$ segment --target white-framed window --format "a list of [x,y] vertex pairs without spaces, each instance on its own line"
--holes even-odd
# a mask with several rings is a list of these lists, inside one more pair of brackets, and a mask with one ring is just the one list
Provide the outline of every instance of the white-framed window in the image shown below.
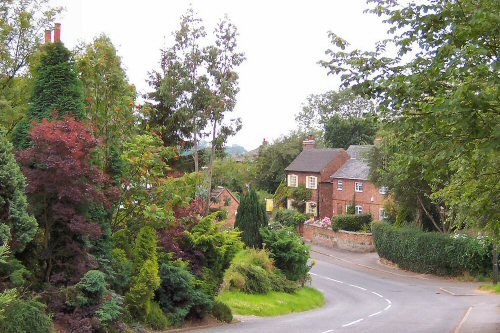
[[314,214],[312,215],[317,216],[317,204],[316,202],[308,201],[310,202],[306,202],[306,214]]
[[287,201],[287,209],[294,209],[293,205],[293,201],[295,200],[288,198]]
[[355,214],[356,214],[358,215],[363,213],[363,209],[362,206],[355,206]]
[[388,218],[388,215],[384,208],[379,208],[379,220],[382,221]]
[[364,189],[363,183],[364,182],[355,182],[355,192],[363,192],[363,187]]
[[379,192],[380,194],[384,194],[384,195],[388,193],[388,188],[387,186],[383,186],[379,188]]
[[311,189],[317,189],[317,177],[313,176],[307,176],[306,179],[306,188]]
[[343,190],[343,180],[338,180],[337,183],[337,190]]
[[293,174],[289,174],[291,175],[288,175],[288,186],[291,187],[298,187],[298,176]]

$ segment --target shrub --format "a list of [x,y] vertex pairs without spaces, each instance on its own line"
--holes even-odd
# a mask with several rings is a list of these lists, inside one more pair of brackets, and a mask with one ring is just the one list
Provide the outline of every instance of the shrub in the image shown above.
[[245,277],[245,284],[241,290],[246,293],[253,294],[263,294],[267,293],[272,290],[271,280],[269,276],[270,274],[263,268],[256,265],[244,264],[236,264],[232,269],[241,274],[241,275]]
[[150,307],[150,309],[146,317],[145,321],[147,325],[156,330],[163,330],[168,327],[170,323],[167,317],[158,303],[155,302],[151,302]]
[[487,244],[484,240],[480,240],[466,236],[455,236],[434,232],[424,232],[415,228],[400,228],[384,223],[377,223],[372,226],[375,246],[380,256],[397,264],[402,268],[422,273],[430,273],[440,275],[458,275],[467,272],[474,275],[481,274],[488,274],[491,269],[491,244]]
[[212,309],[214,302],[213,297],[201,290],[194,290],[192,298],[192,302],[188,316],[188,318],[202,318],[206,316]]
[[0,320],[0,332],[5,333],[29,333],[33,332],[42,333],[47,333],[51,332],[52,322],[51,318],[45,313],[46,306],[35,299],[24,300],[22,299],[15,299],[6,306],[3,313],[4,318]]
[[295,228],[298,225],[303,223],[308,219],[306,215],[290,209],[283,209],[277,211],[274,217],[274,221],[279,223],[282,225]]
[[123,299],[120,295],[113,294],[110,299],[102,304],[99,310],[96,311],[96,314],[102,324],[106,326],[110,325],[121,317],[122,317],[123,309],[122,305],[123,303]]
[[332,222],[332,229],[336,231],[339,230],[351,231],[358,232],[356,231],[366,230],[365,226],[369,226],[372,220],[371,214],[359,214],[357,215],[340,215],[333,217]]
[[307,264],[309,257],[309,247],[304,243],[296,232],[290,228],[285,227],[276,229],[264,228],[260,230],[262,237],[267,249],[269,250],[276,266],[278,268],[284,273],[287,279],[294,281],[299,281],[304,282],[306,279],[310,268]]
[[268,225],[268,219],[264,205],[260,202],[255,190],[251,189],[249,193],[241,198],[237,213],[234,227],[241,231],[241,238],[247,247],[260,248],[262,247],[262,239],[259,230],[260,228]]
[[215,302],[212,309],[212,314],[217,320],[222,321],[227,323],[231,323],[233,319],[232,311],[231,310],[229,306],[224,303],[219,301],[215,301]]

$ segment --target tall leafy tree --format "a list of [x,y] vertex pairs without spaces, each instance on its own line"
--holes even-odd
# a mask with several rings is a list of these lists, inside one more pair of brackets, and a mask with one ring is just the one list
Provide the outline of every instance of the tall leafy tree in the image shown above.
[[34,80],[33,92],[30,103],[31,103],[25,118],[17,124],[13,137],[13,141],[16,148],[27,148],[30,143],[29,132],[32,121],[40,121],[45,118],[50,120],[54,112],[59,116],[68,114],[78,119],[83,119],[84,115],[83,93],[81,81],[78,78],[76,69],[73,61],[71,52],[60,42],[48,43],[44,45],[39,65],[36,70],[36,74]]
[[82,123],[69,116],[61,120],[49,121],[45,119],[30,130],[32,146],[18,153],[18,159],[28,180],[27,192],[40,228],[40,235],[39,239],[41,251],[37,253],[42,263],[43,277],[47,282],[70,281],[77,281],[87,269],[96,265],[88,247],[88,240],[97,239],[102,233],[100,226],[88,218],[87,213],[92,204],[103,204],[108,206],[116,197],[116,189],[110,188],[105,193],[101,188],[110,180],[98,168],[90,163],[90,156],[97,143],[91,131]]
[[246,246],[256,248],[262,248],[262,238],[259,231],[262,227],[268,226],[268,220],[264,206],[260,201],[254,189],[251,189],[246,195],[241,198],[237,213],[235,224],[235,227],[241,231],[241,237]]
[[127,77],[115,48],[109,37],[105,35],[101,35],[84,47],[83,51],[78,54],[76,63],[79,74],[82,81],[85,100],[85,116],[93,125],[96,136],[102,138],[102,150],[101,155],[102,163],[107,170],[111,169],[113,150],[120,151],[124,143],[131,135],[134,126],[134,113],[135,87],[128,83]]
[[37,224],[35,219],[32,215],[28,213],[28,205],[25,193],[26,183],[25,177],[15,159],[12,146],[0,129],[0,239],[3,245],[8,243],[13,251],[18,252],[23,251],[27,243],[33,240],[37,231]]
[[338,115],[334,115],[325,121],[324,126],[324,140],[326,145],[333,148],[342,148],[346,149],[351,145],[356,145],[373,144],[376,133],[378,128],[376,118],[371,115],[366,115],[363,117],[342,117]]
[[[344,85],[350,85],[357,91],[380,100],[380,108],[389,121],[397,117],[397,122],[389,122],[389,126],[397,124],[396,139],[411,148],[412,155],[407,158],[417,158],[424,169],[424,174],[434,174],[429,183],[431,190],[430,199],[438,203],[446,219],[457,226],[464,224],[482,229],[498,242],[500,231],[498,203],[500,197],[498,160],[500,115],[498,111],[499,86],[498,81],[498,56],[500,47],[498,18],[499,8],[498,2],[493,0],[465,0],[412,2],[403,5],[391,0],[383,1],[371,1],[370,12],[384,17],[384,21],[390,25],[391,38],[379,43],[374,51],[368,52],[358,50],[346,51],[349,43],[331,32],[332,41],[336,48],[328,51],[330,58],[322,63],[334,74],[340,74]],[[386,51],[390,47],[396,51],[396,56],[389,56]]]

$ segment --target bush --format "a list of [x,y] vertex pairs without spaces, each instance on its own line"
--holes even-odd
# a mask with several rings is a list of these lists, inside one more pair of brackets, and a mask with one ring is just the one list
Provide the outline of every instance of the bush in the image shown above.
[[107,301],[102,304],[99,310],[96,311],[96,314],[102,324],[106,326],[110,325],[122,317],[123,313],[123,297],[115,294],[112,294],[111,298]]
[[225,304],[225,303],[218,301],[216,301],[212,309],[212,314],[217,320],[222,321],[227,323],[231,323],[233,319],[232,311],[231,311],[230,307]]
[[277,211],[274,217],[274,221],[279,223],[282,225],[295,228],[297,226],[303,223],[308,219],[307,215],[298,212],[294,210],[288,209],[283,209]]
[[158,303],[154,302],[151,302],[149,311],[146,317],[146,324],[152,328],[156,330],[163,330],[168,327],[170,323],[168,319]]
[[310,268],[307,264],[309,257],[309,247],[304,243],[296,232],[290,228],[285,227],[276,229],[264,228],[259,229],[266,247],[270,252],[275,264],[285,275],[287,279],[294,281],[299,281],[304,282],[307,278]]
[[272,290],[271,280],[269,276],[270,274],[263,268],[256,265],[251,265],[246,263],[244,264],[238,264],[234,265],[233,270],[239,273],[245,277],[245,283],[241,289],[241,291],[251,294],[266,294]]
[[201,290],[194,290],[192,298],[192,303],[188,314],[188,318],[204,318],[207,314],[211,312],[214,302],[213,298],[208,294]]
[[24,300],[22,299],[15,299],[6,306],[3,313],[3,317],[0,321],[0,332],[5,333],[29,333],[33,332],[42,333],[47,333],[51,332],[52,322],[51,318],[45,313],[46,306],[35,299]]
[[336,231],[341,230],[357,232],[362,230],[366,230],[367,226],[369,226],[372,220],[371,214],[360,214],[356,215],[340,215],[333,217],[332,222],[332,229]]
[[397,264],[402,268],[422,273],[430,273],[440,275],[459,275],[467,272],[473,275],[481,274],[486,275],[491,271],[491,244],[483,240],[460,235],[452,235],[434,232],[424,232],[415,228],[400,228],[384,223],[377,223],[372,226],[375,246],[380,256]]

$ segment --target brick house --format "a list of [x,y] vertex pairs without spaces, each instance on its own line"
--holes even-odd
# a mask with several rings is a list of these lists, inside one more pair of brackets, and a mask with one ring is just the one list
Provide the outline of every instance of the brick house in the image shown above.
[[[347,152],[343,149],[316,149],[314,138],[312,135],[309,139],[303,142],[303,150],[285,170],[288,187],[295,188],[302,184],[312,192],[310,201],[306,202],[305,212],[314,216],[323,215],[322,211],[329,212],[332,202],[328,198],[328,193],[331,193],[331,181],[330,176],[342,166],[349,158]],[[287,208],[292,209],[292,199],[287,199]]]
[[230,227],[234,227],[236,217],[236,213],[238,209],[239,205],[239,201],[237,197],[230,191],[224,187],[219,186],[211,192],[210,207],[209,205],[210,210],[223,210],[227,211],[226,226]]
[[[347,150],[341,149],[315,149],[314,144],[314,138],[312,137],[308,140],[304,141],[303,152],[286,168],[287,182],[288,187],[296,187],[301,184],[312,190],[312,197],[310,202],[306,203],[306,213],[316,215],[319,211],[319,218],[329,217],[346,213],[347,207],[351,205],[354,198],[356,214],[371,213],[375,220],[383,219],[385,215],[383,208],[383,202],[387,193],[387,187],[378,188],[368,180],[370,170],[368,165],[367,156],[373,145],[350,146]],[[286,208],[292,208],[290,199]]]

